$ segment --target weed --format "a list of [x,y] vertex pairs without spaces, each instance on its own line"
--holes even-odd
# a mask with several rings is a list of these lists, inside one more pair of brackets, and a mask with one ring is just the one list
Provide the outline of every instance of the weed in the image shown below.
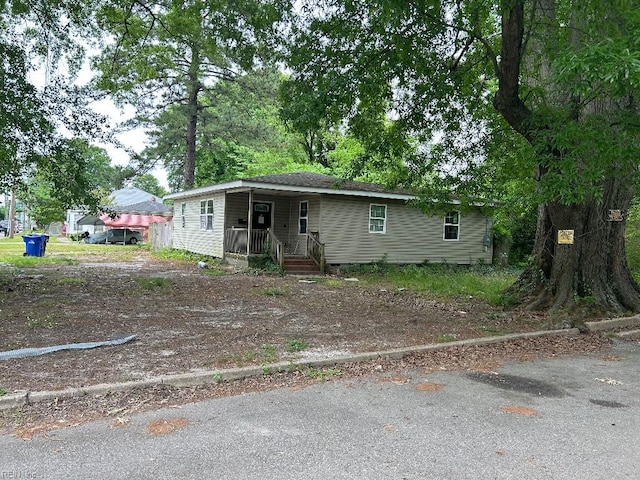
[[221,382],[222,380],[222,376],[221,372],[216,372],[213,376],[214,380],[217,382]]
[[173,279],[162,277],[151,277],[149,278],[137,278],[136,283],[142,288],[147,290],[151,290],[157,288],[171,287],[174,283]]
[[342,375],[342,371],[338,369],[333,369],[329,368],[323,369],[318,369],[310,367],[303,372],[304,375],[312,378],[316,378],[324,381],[334,376]]
[[261,346],[264,357],[265,362],[274,362],[276,359],[276,346],[271,344],[266,344]]
[[496,327],[490,326],[482,325],[478,327],[481,331],[490,335],[497,336],[501,336],[509,333],[509,331],[507,330],[502,330]]
[[437,342],[440,343],[445,343],[455,341],[457,340],[457,336],[454,334],[444,334],[439,336],[438,335]]
[[271,370],[267,363],[265,362],[264,362],[261,364],[263,376],[264,375],[269,375],[271,374]]
[[266,287],[264,290],[265,295],[270,296],[282,296],[290,294],[290,286],[286,285],[282,287]]
[[41,319],[37,319],[27,316],[27,322],[26,324],[29,329],[36,329],[45,328],[49,329],[54,328],[57,324],[52,318],[48,315]]
[[1,387],[0,388],[0,396],[3,396],[7,394],[8,392],[5,388]]
[[286,350],[291,353],[296,352],[304,351],[308,348],[308,344],[306,341],[298,339],[291,339],[293,340],[289,340],[286,346]]

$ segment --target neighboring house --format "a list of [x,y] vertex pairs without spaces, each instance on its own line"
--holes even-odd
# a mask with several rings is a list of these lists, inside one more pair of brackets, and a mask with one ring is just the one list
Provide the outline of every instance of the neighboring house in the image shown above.
[[[130,186],[117,190],[113,191],[110,195],[109,209],[122,214],[128,214],[133,213],[147,215],[158,215],[171,218],[171,209],[162,203],[162,198],[149,193],[135,187]],[[73,234],[85,232],[93,233],[103,230],[105,226],[103,222],[98,221],[94,222],[89,222],[87,218],[87,211],[80,208],[78,209],[71,209],[67,211],[66,226],[67,224],[67,234]],[[134,223],[140,223],[139,219],[135,219]]]
[[319,265],[361,264],[382,260],[391,263],[407,264],[424,262],[464,264],[493,261],[490,247],[491,219],[483,215],[479,209],[462,214],[454,204],[445,216],[428,216],[406,203],[416,197],[407,192],[390,192],[375,184],[340,180],[331,176],[304,172],[248,178],[171,194],[164,198],[174,200],[173,235],[173,248],[228,259],[241,259],[251,255],[263,255],[265,246],[282,266],[286,255],[313,256]]

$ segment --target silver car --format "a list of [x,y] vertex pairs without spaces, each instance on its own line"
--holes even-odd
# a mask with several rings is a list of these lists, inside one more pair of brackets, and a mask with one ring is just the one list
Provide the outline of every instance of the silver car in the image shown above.
[[143,235],[139,232],[126,228],[120,229],[111,229],[107,231],[106,242],[107,243],[133,244],[134,245],[138,243],[143,241]]

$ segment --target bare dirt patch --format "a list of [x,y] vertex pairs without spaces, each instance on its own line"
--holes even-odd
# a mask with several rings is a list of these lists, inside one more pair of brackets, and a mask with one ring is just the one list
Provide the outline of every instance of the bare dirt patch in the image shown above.
[[[53,390],[104,383],[151,379],[159,375],[207,371],[239,366],[260,365],[282,360],[319,357],[435,343],[444,338],[461,340],[495,334],[533,331],[542,328],[546,319],[532,312],[504,311],[467,297],[445,303],[407,290],[398,291],[389,286],[347,281],[337,276],[311,280],[302,277],[235,273],[216,275],[193,264],[157,259],[142,250],[132,261],[123,262],[93,256],[70,266],[52,266],[23,271],[6,268],[0,284],[0,351],[74,343],[95,342],[135,333],[136,340],[119,346],[57,352],[49,355],[0,361],[0,387],[4,392]],[[314,375],[290,372],[224,384],[180,389],[163,385],[125,392],[89,396],[31,405],[22,410],[21,428],[41,432],[38,421],[61,426],[101,416],[126,424],[125,416],[137,411],[225,395],[283,387],[295,387],[326,379],[333,373]],[[506,359],[527,360],[542,355],[560,355],[602,350],[607,346],[606,338],[587,334],[577,338],[535,339],[481,347],[453,347],[403,360],[366,362],[340,366],[340,378],[384,372],[390,380],[403,378],[402,368],[488,370]],[[0,428],[15,424],[15,415],[0,414]]]

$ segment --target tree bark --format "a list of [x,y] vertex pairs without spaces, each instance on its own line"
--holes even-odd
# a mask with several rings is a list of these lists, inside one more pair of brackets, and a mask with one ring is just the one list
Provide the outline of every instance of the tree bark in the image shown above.
[[[590,315],[615,314],[640,311],[640,290],[630,273],[625,256],[625,222],[610,219],[609,210],[621,210],[624,214],[630,206],[633,195],[630,182],[624,178],[609,178],[606,182],[603,203],[589,202],[573,205],[563,205],[551,203],[539,207],[536,241],[533,253],[534,260],[509,291],[522,299],[525,306],[531,309],[545,309],[553,317],[563,319],[567,325],[573,325],[581,319]],[[558,239],[559,230],[574,230],[574,240],[572,244],[559,244]]]
[[[588,198],[581,203],[567,205],[556,199],[539,206],[536,236],[532,262],[508,292],[519,297],[527,308],[547,310],[552,317],[570,326],[591,315],[616,314],[640,311],[640,289],[634,280],[627,265],[625,246],[625,222],[612,220],[609,211],[628,211],[634,196],[634,177],[622,166],[619,173],[609,171],[601,180],[602,198]],[[494,106],[510,125],[533,145],[538,153],[543,153],[546,164],[538,166],[537,179],[542,182],[550,169],[563,160],[565,152],[554,150],[554,125],[531,121],[536,112],[535,107],[530,108],[520,99],[522,66],[537,65],[536,77],[528,81],[532,85],[544,86],[548,95],[546,108],[556,109],[561,113],[572,97],[561,86],[550,83],[547,69],[551,60],[545,56],[553,53],[550,25],[555,21],[554,1],[542,0],[535,4],[539,10],[534,13],[545,30],[542,39],[533,37],[529,46],[530,57],[525,59],[523,51],[524,25],[524,1],[505,1],[503,12],[501,58],[499,69],[499,87],[494,99]],[[581,123],[590,115],[611,112],[621,108],[605,97],[593,102],[578,114],[567,115],[567,121]],[[559,242],[558,231],[573,231],[573,243],[565,244]],[[600,160],[575,158],[578,173],[585,162]],[[571,42],[579,42],[579,38],[572,38]]]
[[189,73],[189,77],[187,87],[187,126],[185,136],[186,149],[185,150],[184,175],[184,185],[185,189],[193,188],[195,183],[195,171],[197,140],[197,134],[199,107],[199,94],[202,89],[202,84],[199,76],[200,58],[197,49],[193,47]]

